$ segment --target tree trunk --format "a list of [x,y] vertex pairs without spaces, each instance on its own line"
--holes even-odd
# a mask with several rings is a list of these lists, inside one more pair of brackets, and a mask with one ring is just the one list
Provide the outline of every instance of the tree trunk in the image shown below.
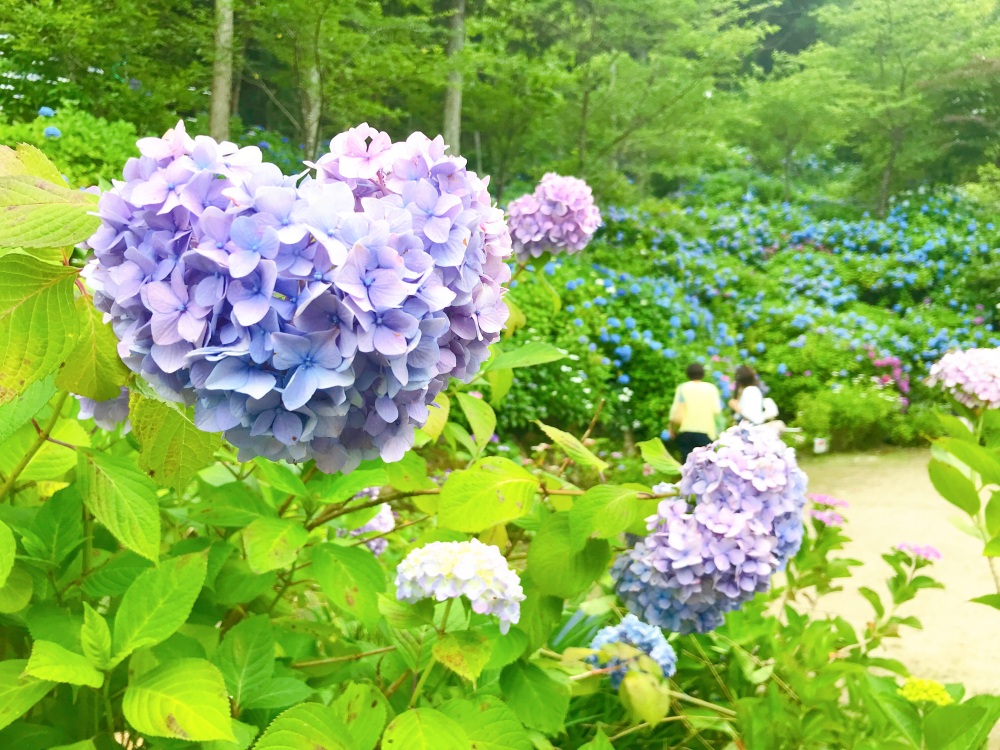
[[321,112],[321,81],[318,63],[316,59],[315,50],[311,50],[305,57],[303,61],[301,81],[302,91],[302,139],[307,156],[311,159],[318,155],[319,136]]
[[324,14],[327,6],[324,6],[315,23],[313,36],[304,40],[306,46],[304,50],[300,49],[300,80],[302,107],[302,141],[308,158],[318,157],[319,140],[322,110],[322,80],[319,62],[321,34]]
[[580,123],[578,134],[578,142],[577,146],[578,154],[578,171],[581,176],[585,173],[585,169],[587,138],[587,132],[590,94],[589,81],[583,93],[581,106]]
[[886,214],[891,191],[895,168],[895,161],[898,154],[901,149],[903,136],[902,131],[898,128],[894,128],[891,138],[891,145],[889,154],[881,176],[877,208],[877,213],[879,217],[884,217]]
[[460,153],[462,101],[462,76],[457,59],[463,48],[465,41],[465,22],[466,0],[454,0],[454,7],[450,22],[450,34],[446,52],[450,64],[445,95],[443,133],[445,142],[454,156]]
[[210,119],[210,135],[218,141],[228,140],[229,136],[229,121],[232,108],[233,42],[233,0],[215,0],[215,28],[213,74]]

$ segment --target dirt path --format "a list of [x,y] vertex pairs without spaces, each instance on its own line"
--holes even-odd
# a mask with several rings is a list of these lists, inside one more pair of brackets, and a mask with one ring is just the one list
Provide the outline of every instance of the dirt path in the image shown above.
[[[856,591],[859,586],[868,586],[883,594],[890,568],[879,556],[900,542],[934,545],[943,557],[929,571],[946,586],[944,590],[924,590],[899,613],[918,617],[924,625],[923,631],[905,630],[902,638],[885,641],[884,655],[901,660],[914,675],[946,682],[962,682],[970,693],[1000,693],[1000,611],[969,602],[971,598],[996,591],[979,543],[956,528],[950,521],[964,516],[938,496],[927,478],[928,450],[908,450],[875,455],[841,455],[804,460],[803,469],[809,474],[809,491],[833,495],[850,503],[845,531],[852,540],[845,553],[864,563],[845,584],[845,590],[821,600],[821,610],[842,615],[858,628],[872,617],[872,609]],[[1000,749],[1000,731],[994,731],[990,747]]]

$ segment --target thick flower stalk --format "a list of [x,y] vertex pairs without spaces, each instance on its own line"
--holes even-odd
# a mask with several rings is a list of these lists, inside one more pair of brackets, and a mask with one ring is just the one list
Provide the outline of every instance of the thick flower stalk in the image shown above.
[[501,211],[490,204],[486,181],[465,169],[465,159],[445,155],[443,142],[417,133],[400,143],[364,124],[332,139],[330,152],[314,163],[315,175],[286,177],[272,164],[263,163],[260,149],[188,136],[181,123],[163,137],[139,140],[140,157],[128,160],[123,178],[99,200],[100,227],[88,242],[97,258],[88,273],[97,306],[111,318],[125,364],[151,382],[161,396],[194,405],[197,425],[208,431],[222,431],[240,450],[241,460],[256,456],[297,461],[314,458],[322,471],[350,470],[366,459],[399,460],[413,443],[414,429],[426,421],[429,404],[453,376],[467,381],[476,374],[509,314],[500,288],[509,278],[510,239]]
[[663,677],[671,677],[676,671],[676,653],[666,640],[660,628],[645,623],[632,614],[627,614],[618,625],[605,627],[598,632],[589,647],[599,653],[587,657],[587,661],[596,667],[603,668],[611,668],[610,677],[612,685],[617,690],[635,659],[626,659],[614,654],[614,650],[606,648],[619,643],[631,647],[649,656],[661,669]]
[[[681,480],[676,486],[679,498],[661,501],[656,514],[647,519],[648,536],[615,562],[612,573],[616,591],[631,611],[649,623],[678,633],[707,632],[721,625],[725,614],[768,589],[773,572],[780,570],[798,550],[802,541],[806,476],[797,466],[794,453],[768,428],[743,425],[725,431],[714,444],[693,451],[681,470]],[[655,487],[656,492],[670,490],[669,485]]]
[[511,202],[507,208],[514,248],[519,262],[539,257],[546,252],[554,253],[565,252],[570,254],[578,252],[586,246],[601,223],[600,213],[593,200],[591,188],[583,180],[573,177],[566,177],[553,173],[547,173],[533,192]]
[[465,542],[435,542],[414,550],[399,564],[395,581],[399,600],[411,603],[427,598],[432,598],[439,602],[464,596],[470,601],[473,611],[479,614],[490,614],[499,617],[501,633],[507,634],[511,624],[517,624],[520,616],[520,604],[525,598],[519,577],[511,570],[497,547],[473,539]]
[[928,385],[939,385],[961,403],[975,409],[1000,407],[1000,348],[975,348],[948,352],[932,365],[927,381]]

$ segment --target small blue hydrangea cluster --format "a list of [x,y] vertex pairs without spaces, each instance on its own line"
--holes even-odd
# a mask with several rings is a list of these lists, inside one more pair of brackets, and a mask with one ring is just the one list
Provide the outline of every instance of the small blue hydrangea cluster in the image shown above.
[[[377,513],[364,525],[349,532],[352,537],[360,537],[370,533],[385,534],[392,531],[395,527],[395,517],[391,507],[387,502],[378,507]],[[380,536],[366,541],[365,546],[377,557],[381,556],[388,547],[388,540]],[[376,500],[380,489],[376,487],[361,492],[355,497],[369,497]]]
[[98,401],[77,395],[75,397],[80,405],[78,416],[80,420],[93,418],[98,427],[105,430],[112,431],[119,425],[124,423],[124,432],[128,433],[132,428],[128,420],[129,410],[129,389],[123,386],[119,396],[115,399],[104,401]]
[[609,673],[612,685],[617,690],[629,669],[631,663],[616,656],[608,658],[602,657],[601,650],[606,646],[619,643],[633,647],[649,656],[660,668],[664,677],[669,678],[676,672],[676,653],[666,640],[661,629],[643,622],[633,614],[627,614],[618,625],[605,627],[598,632],[589,646],[598,653],[587,657],[587,661],[596,667],[602,668],[617,667]]
[[439,602],[464,596],[471,602],[472,610],[479,614],[491,614],[499,617],[501,633],[506,634],[511,624],[516,624],[520,617],[520,604],[525,598],[518,574],[508,568],[507,561],[496,546],[485,544],[476,539],[463,542],[435,542],[411,551],[398,566],[395,583],[399,600],[411,603],[427,598],[432,598]]
[[[781,570],[800,547],[803,533],[803,511],[806,501],[806,476],[797,466],[794,450],[786,446],[770,427],[745,424],[726,430],[714,444],[693,451],[681,469],[681,480],[676,486],[679,498],[661,501],[656,514],[647,519],[648,536],[616,561],[612,572],[617,592],[630,610],[652,624],[678,633],[707,632],[722,624],[725,613],[737,608],[757,594],[768,589],[773,572]],[[669,491],[671,485],[660,485],[654,491]]]
[[123,360],[164,397],[194,405],[197,425],[207,431],[222,431],[244,459],[258,456],[299,462],[313,457],[323,472],[350,471],[365,459],[399,460],[413,444],[414,429],[426,421],[429,405],[452,377],[468,380],[475,375],[508,318],[501,285],[510,279],[511,240],[501,210],[491,205],[486,181],[465,169],[465,159],[446,155],[444,142],[417,133],[399,144],[365,124],[336,136],[312,173],[290,177],[263,160],[260,149],[188,135],[181,123],[163,137],[139,140],[140,157],[128,160],[123,178],[99,200],[100,228],[88,241],[96,256],[87,273],[97,307],[110,316]]

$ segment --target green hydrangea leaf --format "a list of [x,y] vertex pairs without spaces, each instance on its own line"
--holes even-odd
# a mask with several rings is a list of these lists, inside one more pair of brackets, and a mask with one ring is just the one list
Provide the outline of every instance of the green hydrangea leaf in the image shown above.
[[77,482],[85,504],[98,521],[106,527],[123,546],[154,562],[158,560],[160,544],[160,519],[155,487],[148,478],[129,458],[102,453],[80,450],[78,456]]
[[563,450],[570,459],[579,466],[590,467],[601,473],[610,465],[593,453],[578,439],[571,434],[545,424],[538,422],[539,426],[552,441]]
[[469,469],[452,472],[443,486],[438,505],[439,522],[442,527],[462,532],[477,533],[501,523],[505,523],[525,516],[530,512],[539,483],[538,479],[509,459],[498,457],[488,457],[478,461]]
[[37,640],[33,643],[31,655],[24,672],[39,679],[63,683],[100,688],[105,678],[90,662],[85,656],[78,654],[50,641]]
[[99,196],[58,185],[41,178],[29,175],[7,175],[0,178],[0,247],[41,248],[64,247],[74,245],[90,237],[100,225],[100,218],[92,214]]
[[386,590],[385,575],[382,567],[368,549],[362,546],[344,547],[326,543],[313,552],[314,574],[321,587],[333,604],[346,614],[357,618],[369,628],[376,624],[380,616],[378,605],[378,594]]
[[289,709],[274,719],[254,746],[254,750],[316,750],[321,747],[325,750],[354,750],[350,732],[333,708],[313,703],[305,703]]
[[5,728],[26,713],[51,690],[55,683],[45,680],[41,680],[24,673],[28,660],[9,660],[0,662],[0,729]]
[[130,419],[134,433],[140,444],[139,464],[157,483],[174,489],[178,494],[182,493],[196,473],[212,461],[216,452],[223,444],[221,436],[198,429],[189,415],[171,405],[133,393],[130,399]]
[[107,401],[118,397],[122,386],[126,384],[129,372],[118,355],[117,348],[118,341],[111,327],[103,322],[102,315],[88,299],[80,298],[75,301],[80,328],[80,334],[75,346],[68,356],[56,379],[56,385],[60,388],[97,401]]
[[265,573],[290,566],[296,560],[298,552],[308,540],[308,532],[300,522],[282,518],[258,518],[243,530],[242,535],[247,562],[252,570],[257,573]]
[[[34,383],[46,377],[60,366],[76,345],[80,326],[74,302],[74,280],[78,272],[74,268],[51,264],[19,253],[11,253],[0,258],[0,405],[10,402]],[[0,219],[0,238],[5,233]]]
[[16,542],[13,534],[9,527],[0,520],[0,587],[4,586],[14,566],[16,551]]
[[568,686],[550,676],[548,672],[533,664],[523,661],[518,661],[505,668],[500,677],[500,685],[506,704],[510,707],[525,726],[553,736],[563,731],[565,717],[569,707],[570,691]]
[[440,707],[441,712],[453,719],[465,730],[475,750],[532,750],[531,738],[515,714],[500,698],[489,694],[468,699],[459,699],[448,701]]
[[204,659],[184,658],[171,661],[131,679],[122,700],[122,709],[126,719],[140,733],[157,737],[170,737],[196,742],[219,740],[235,742],[236,738],[232,729],[228,698],[222,675],[214,665]]
[[484,635],[471,631],[461,631],[444,634],[433,644],[432,653],[437,661],[466,680],[473,682],[477,680],[489,661],[491,652],[491,644]]
[[221,671],[228,691],[236,706],[240,707],[265,692],[274,671],[275,655],[275,643],[272,633],[270,621],[266,615],[259,615],[243,620],[226,633],[212,660]]
[[467,735],[461,725],[441,712],[430,708],[417,708],[399,714],[386,728],[382,738],[381,747],[385,750],[470,750],[471,746]]
[[206,557],[201,554],[192,554],[165,560],[157,567],[142,572],[125,593],[115,619],[113,628],[114,660],[118,662],[139,648],[155,645],[167,639],[184,624],[203,586],[207,569]]

